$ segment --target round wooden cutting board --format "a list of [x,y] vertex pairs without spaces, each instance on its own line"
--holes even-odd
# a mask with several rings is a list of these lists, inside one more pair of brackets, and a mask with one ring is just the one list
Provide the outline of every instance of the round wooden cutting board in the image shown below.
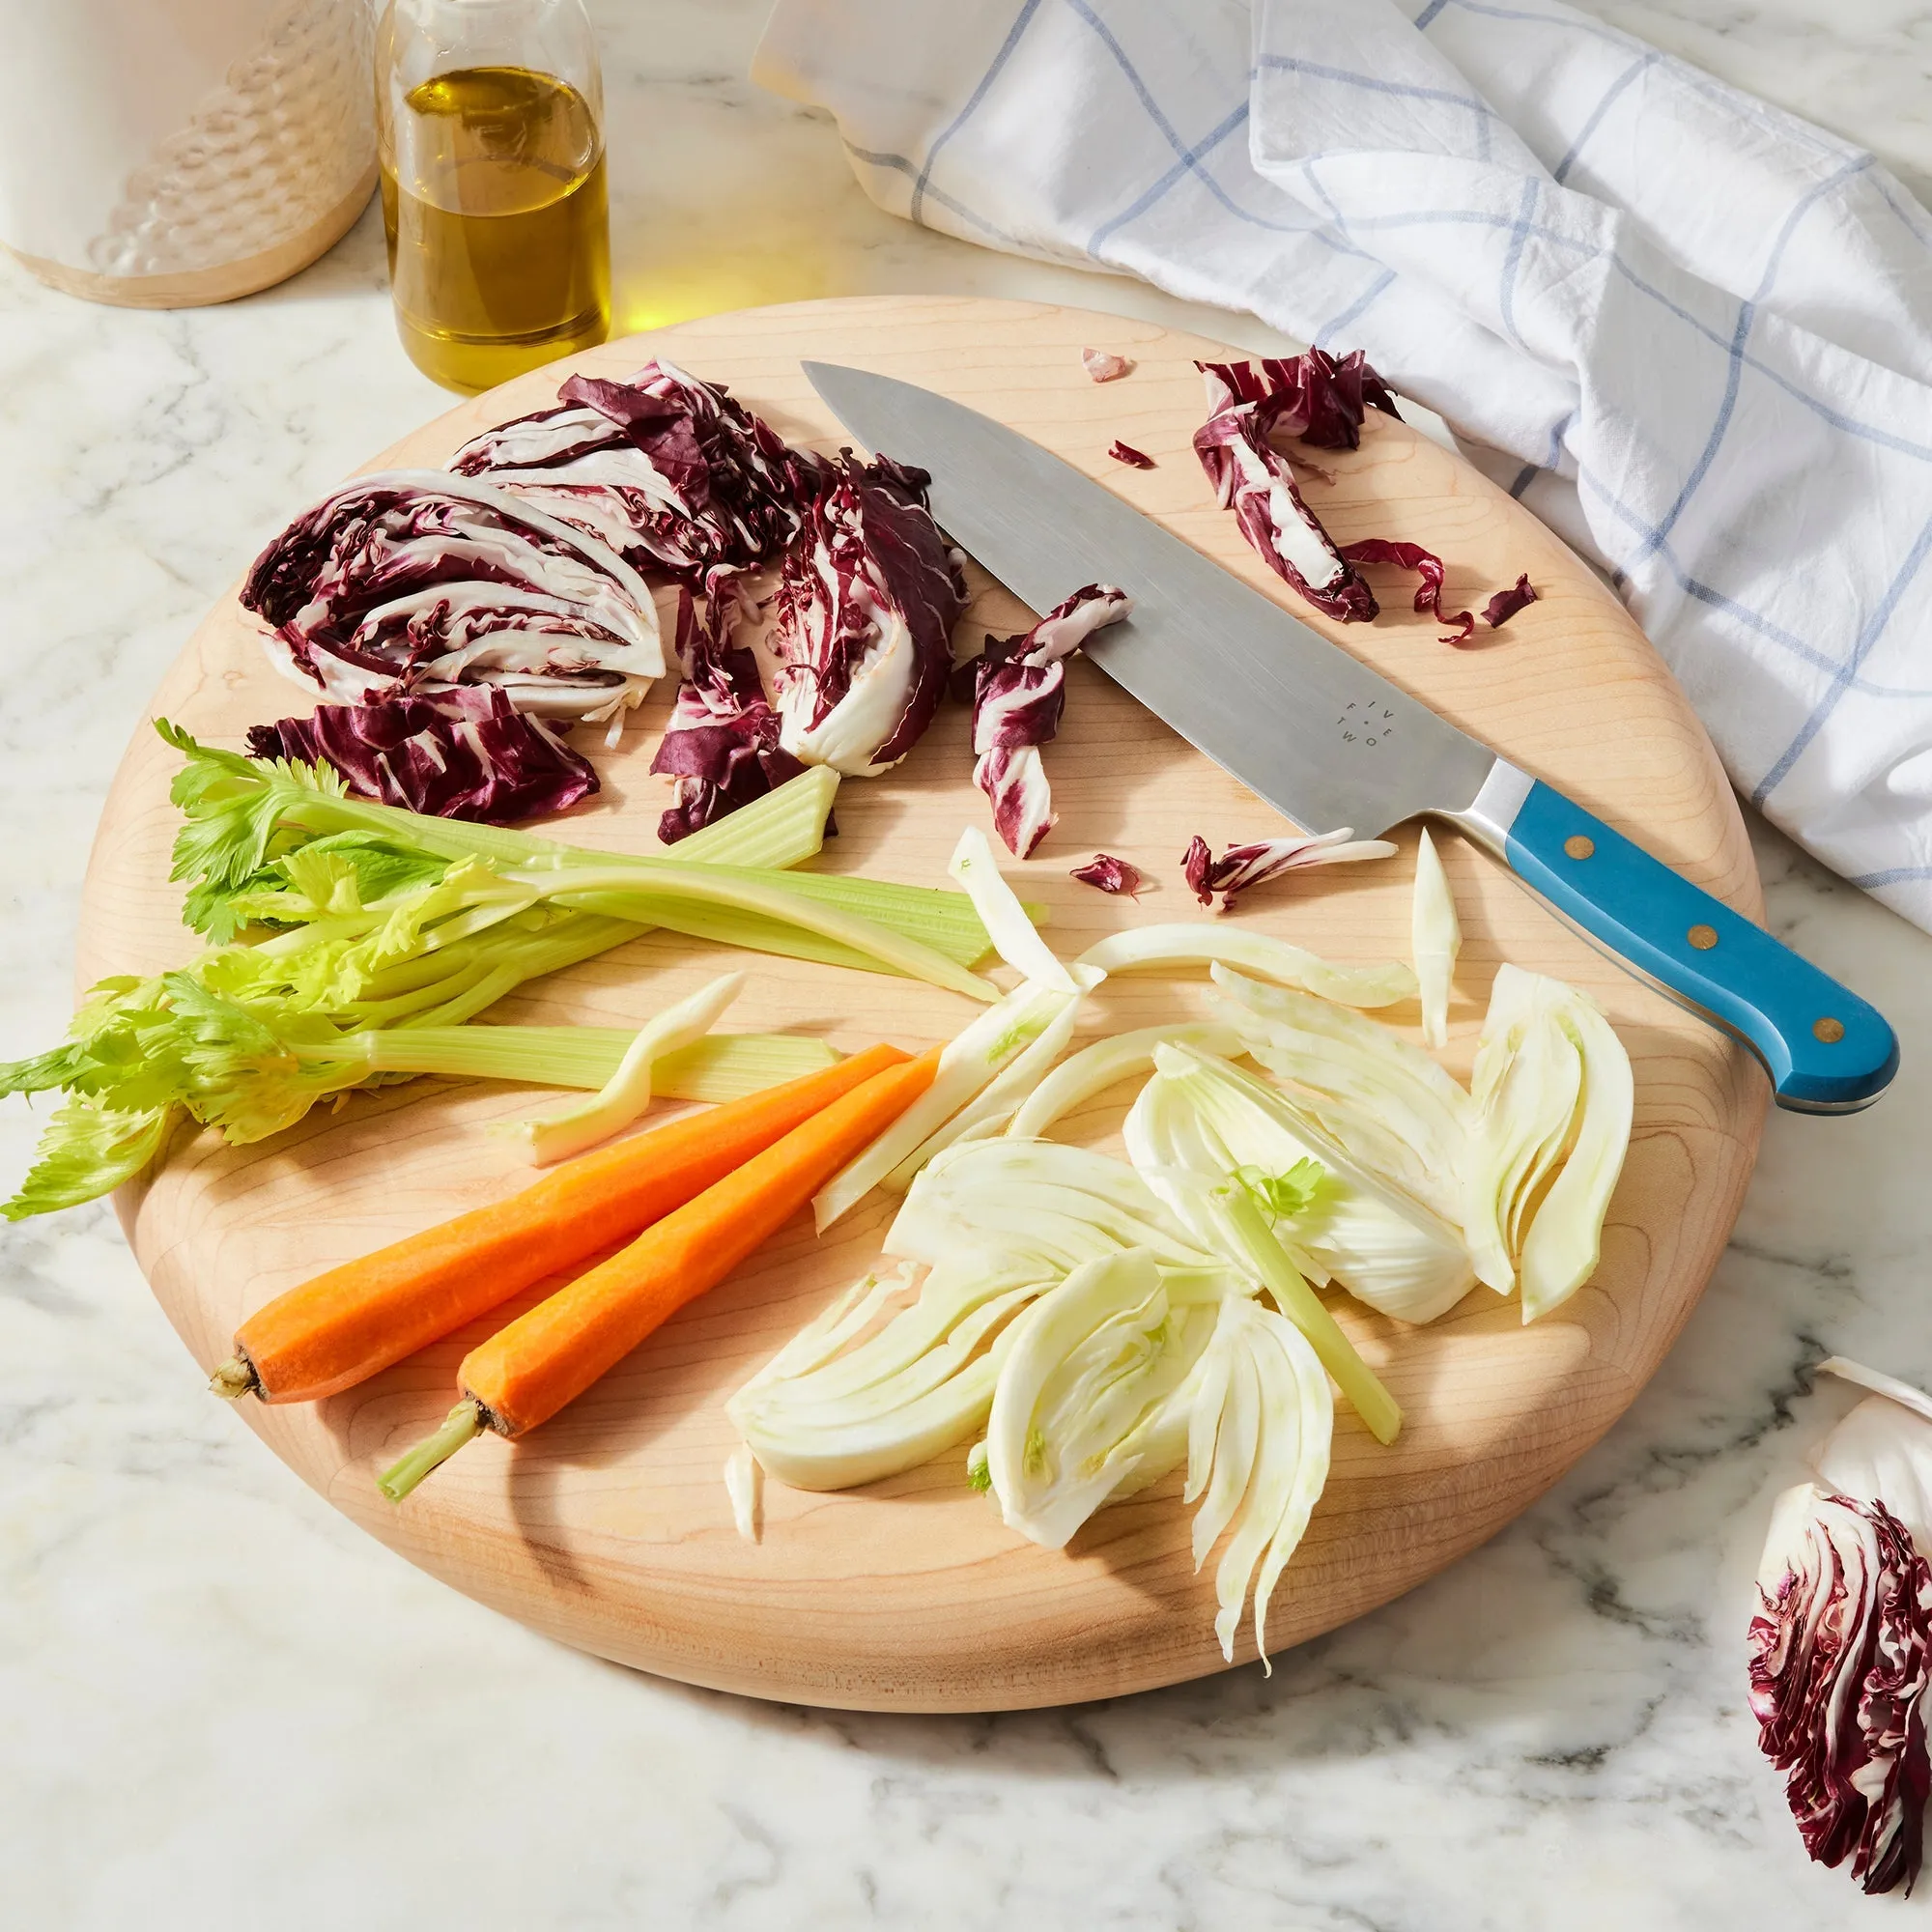
[[[963,1446],[896,1480],[832,1496],[765,1485],[761,1542],[737,1536],[721,1473],[734,1441],[724,1400],[876,1252],[889,1212],[875,1203],[818,1243],[801,1222],[526,1441],[478,1440],[395,1508],[377,1493],[373,1475],[446,1412],[469,1331],[321,1406],[237,1410],[292,1467],[362,1526],[454,1586],[571,1644],[694,1683],[817,1705],[943,1711],[1032,1706],[1124,1693],[1218,1670],[1210,1574],[1194,1576],[1178,1477],[1096,1516],[1064,1553],[1024,1543],[965,1482]],[[1757,1149],[1768,1087],[1739,1047],[1646,989],[1574,936],[1485,856],[1443,835],[1464,932],[1448,1063],[1464,1079],[1492,973],[1503,958],[1584,985],[1606,1007],[1635,1063],[1636,1127],[1593,1285],[1535,1327],[1483,1288],[1432,1327],[1409,1329],[1335,1296],[1338,1315],[1406,1410],[1400,1440],[1384,1450],[1339,1406],[1332,1477],[1268,1616],[1271,1646],[1321,1634],[1423,1580],[1493,1533],[1555,1480],[1630,1404],[1685,1322],[1732,1227]],[[1359,452],[1318,452],[1308,497],[1340,542],[1375,534],[1421,541],[1447,559],[1449,607],[1475,606],[1526,570],[1541,599],[1473,650],[1449,649],[1408,606],[1409,579],[1372,571],[1384,611],[1374,626],[1320,627],[1470,732],[1572,795],[1748,916],[1761,913],[1757,880],[1734,797],[1685,697],[1613,597],[1550,533],[1452,454],[1400,423],[1371,414]],[[1204,411],[1194,357],[1237,353],[1138,322],[1020,302],[888,298],[809,303],[715,317],[595,350],[452,410],[370,466],[437,465],[478,428],[549,404],[565,366],[620,378],[656,354],[724,384],[789,439],[831,450],[843,440],[799,372],[801,356],[858,364],[945,391],[1031,434],[1287,606],[1293,600],[1213,505],[1188,440]],[[224,1357],[241,1318],[305,1277],[526,1181],[486,1123],[549,1104],[532,1090],[422,1081],[319,1109],[295,1130],[242,1150],[186,1132],[119,1204],[133,1249],[165,1310],[204,1371]],[[1179,876],[1185,843],[1272,836],[1279,817],[1083,663],[1047,761],[1061,822],[1034,862],[1008,867],[1066,956],[1122,924],[1204,917]],[[143,729],[119,772],[93,853],[82,925],[81,978],[158,970],[192,953],[167,876],[174,754]],[[967,716],[952,705],[898,771],[842,788],[823,867],[936,884],[962,824],[989,816],[970,779]],[[892,978],[742,954],[751,981],[728,1025],[814,1030],[848,1050],[884,1036],[913,1049],[954,1033],[971,1014],[958,997]],[[1311,874],[1249,895],[1236,917],[1343,960],[1407,956],[1413,831],[1391,862]],[[309,702],[269,668],[254,624],[230,598],[208,617],[155,697],[154,711],[220,745]],[[531,987],[492,1010],[499,1020],[633,1024],[721,970],[719,949],[660,933]],[[668,680],[601,767],[603,797],[553,832],[587,844],[649,847],[667,790],[646,769],[672,693]],[[1090,1033],[1145,1025],[1197,1007],[1202,987],[1141,978],[1111,982],[1092,1006]],[[1066,877],[1098,848],[1134,860],[1154,884],[1137,902],[1108,897]],[[985,578],[962,639],[1027,620]],[[1078,358],[1088,343],[1136,358],[1130,378],[1096,386]],[[1131,1091],[1066,1129],[1104,1146]],[[1117,436],[1156,459],[1145,472],[1107,458]]]

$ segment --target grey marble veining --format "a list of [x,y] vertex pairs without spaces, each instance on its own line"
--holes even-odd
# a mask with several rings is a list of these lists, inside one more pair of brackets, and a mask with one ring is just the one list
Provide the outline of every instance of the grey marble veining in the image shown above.
[[[1317,1932],[1523,1932],[1864,1924],[1874,1911],[1842,1877],[1807,1867],[1744,1709],[1741,1642],[1765,1511],[1846,1397],[1809,1384],[1807,1367],[1834,1349],[1932,1382],[1932,1191],[1922,1176],[1932,1111],[1932,944],[1764,834],[1758,841],[1776,928],[1891,1012],[1905,1037],[1905,1073],[1881,1109],[1848,1122],[1775,1117],[1737,1239],[1671,1357],[1624,1420],[1548,1498],[1476,1556],[1392,1606],[1259,1669],[1100,1707],[975,1719],[850,1717],[758,1705],[635,1676],[553,1646],[429,1581],[333,1516],[199,1387],[103,1208],[0,1232],[0,1922],[40,1932],[112,1926],[603,1927],[1290,1927]],[[219,310],[156,316],[84,307],[0,271],[0,1056],[42,1045],[67,1019],[77,887],[106,781],[155,682],[191,626],[287,511],[445,403],[393,343],[373,215],[327,260],[281,290]],[[739,303],[858,291],[938,288],[1062,298],[1266,338],[1133,285],[1004,259],[893,222],[857,193],[826,127],[741,79],[759,4],[620,6],[605,6],[621,304],[633,325]],[[1909,5],[1671,3],[1596,11],[1876,144],[1893,165],[1932,178],[1923,77],[1932,16]],[[29,1114],[0,1107],[0,1162],[17,1174],[34,1136]]]

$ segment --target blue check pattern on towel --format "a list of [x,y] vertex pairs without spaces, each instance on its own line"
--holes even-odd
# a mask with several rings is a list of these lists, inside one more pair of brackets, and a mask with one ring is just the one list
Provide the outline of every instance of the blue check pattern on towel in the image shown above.
[[1236,307],[1324,348],[1361,347],[1395,384],[1481,443],[1489,472],[1605,570],[1689,691],[1740,790],[1822,859],[1925,927],[1932,919],[1932,218],[1865,154],[1551,0],[781,0],[753,71],[764,85],[834,112],[861,183],[887,209],[990,246],[1137,274],[1181,297]]

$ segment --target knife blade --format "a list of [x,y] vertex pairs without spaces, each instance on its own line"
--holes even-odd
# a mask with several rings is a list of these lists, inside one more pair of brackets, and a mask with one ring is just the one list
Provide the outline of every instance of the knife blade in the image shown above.
[[1086,655],[1180,734],[1309,833],[1348,826],[1366,838],[1421,814],[1445,818],[1504,863],[1564,919],[1641,979],[1746,1042],[1765,1066],[1781,1108],[1817,1113],[1854,1112],[1878,1097],[1897,1070],[1898,1041],[1883,1016],[1856,995],[1548,785],[1509,762],[1019,431],[942,395],[876,373],[808,360],[803,372],[845,427],[870,449],[929,472],[935,521],[1034,611],[1045,611],[1084,582],[1115,582],[1134,598],[1133,615],[1091,639]]

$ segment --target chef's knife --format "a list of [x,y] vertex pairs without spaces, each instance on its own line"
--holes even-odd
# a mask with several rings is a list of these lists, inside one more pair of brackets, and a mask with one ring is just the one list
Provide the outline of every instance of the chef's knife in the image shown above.
[[1780,1107],[1827,1114],[1868,1106],[1893,1078],[1899,1055],[1893,1031],[1873,1008],[1554,789],[1512,765],[1061,459],[1001,423],[933,392],[869,372],[808,361],[804,373],[849,431],[871,449],[930,471],[935,520],[1024,602],[1042,611],[1086,582],[1112,582],[1134,598],[1132,616],[1097,634],[1085,648],[1092,661],[1192,743],[1310,833],[1346,825],[1368,838],[1419,814],[1444,818],[1504,862],[1553,907],[1639,976],[1746,1041],[1767,1067]]

